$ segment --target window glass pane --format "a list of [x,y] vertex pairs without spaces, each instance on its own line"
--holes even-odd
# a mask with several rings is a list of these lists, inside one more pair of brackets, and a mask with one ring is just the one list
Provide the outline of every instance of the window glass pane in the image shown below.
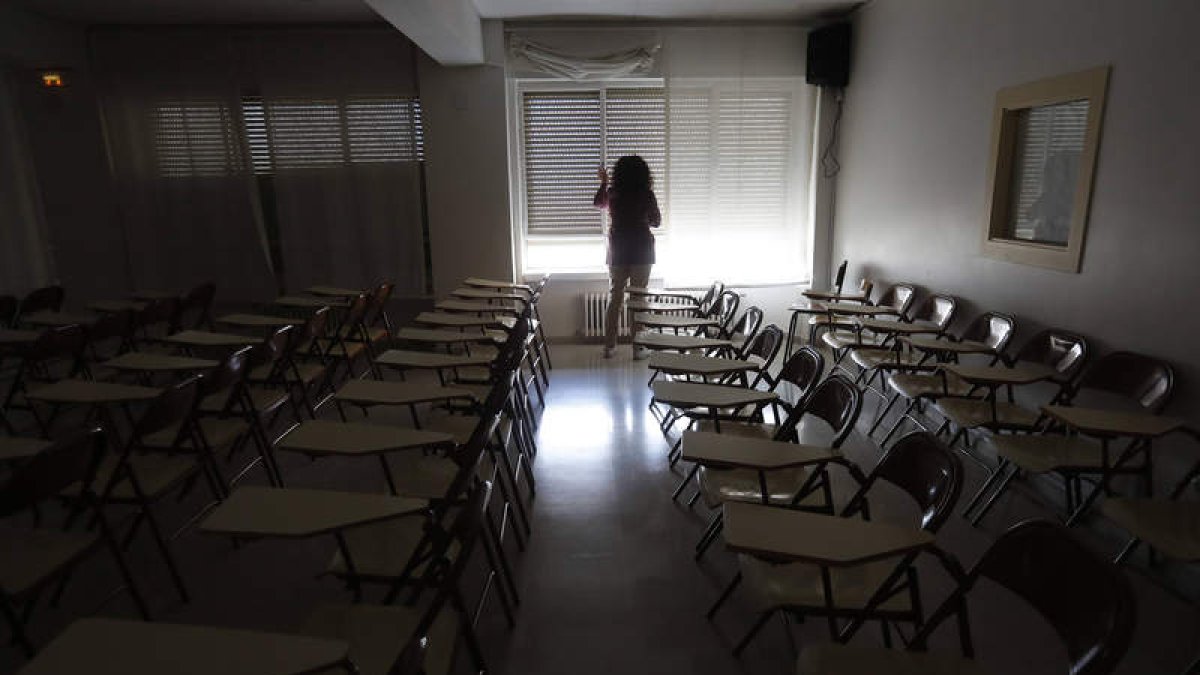
[[1082,100],[1019,110],[1015,114],[1015,134],[1009,214],[1006,236],[1010,238],[1062,246],[1067,245],[1088,116],[1088,101]]

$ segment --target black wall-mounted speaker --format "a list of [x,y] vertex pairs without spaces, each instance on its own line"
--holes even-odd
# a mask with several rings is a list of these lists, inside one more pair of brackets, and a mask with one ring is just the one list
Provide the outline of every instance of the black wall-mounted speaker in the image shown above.
[[812,31],[808,34],[807,45],[806,80],[811,85],[843,87],[848,85],[850,52],[851,24],[846,22],[829,25]]

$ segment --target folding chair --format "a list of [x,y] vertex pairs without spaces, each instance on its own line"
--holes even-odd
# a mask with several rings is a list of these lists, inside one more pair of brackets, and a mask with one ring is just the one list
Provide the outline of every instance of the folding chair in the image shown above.
[[[885,556],[848,567],[823,568],[809,563],[777,563],[771,560],[745,554],[738,556],[739,572],[707,614],[711,618],[738,585],[744,580],[759,611],[759,619],[733,651],[739,655],[768,620],[779,610],[797,617],[824,616],[828,618],[832,639],[846,639],[863,620],[881,621],[886,642],[890,644],[890,626],[901,621],[919,626],[923,623],[918,573],[913,564],[921,551],[914,550],[899,556]],[[928,432],[915,432],[898,440],[865,479],[840,514],[843,519],[859,515],[869,521],[868,495],[878,481],[890,483],[908,495],[920,511],[915,525],[926,532],[935,533],[949,517],[961,491],[962,467],[958,457]],[[851,618],[852,624],[844,629],[836,624],[839,618]]]
[[[983,579],[995,583],[1026,602],[1051,626],[1063,645],[1067,660],[1066,673],[1073,675],[1107,675],[1113,672],[1130,645],[1135,624],[1135,600],[1131,586],[1119,569],[1096,556],[1059,525],[1043,521],[1027,521],[1004,532],[966,575],[959,573],[956,587],[909,642],[908,651],[817,644],[803,649],[796,670],[797,675],[856,675],[863,672],[881,675],[923,675],[931,673],[981,673],[988,672],[975,664],[973,643],[967,612],[967,596]],[[955,617],[963,657],[925,652],[930,636],[948,619]]]
[[0,485],[0,518],[7,518],[57,497],[61,491],[75,484],[80,505],[88,511],[98,526],[94,531],[72,532],[61,529],[40,529],[26,530],[3,528],[0,537],[5,552],[0,562],[0,607],[11,628],[13,638],[27,656],[33,656],[36,650],[26,631],[26,625],[36,603],[53,582],[59,582],[51,602],[58,602],[72,573],[79,562],[100,545],[107,546],[115,558],[120,574],[143,619],[150,620],[147,606],[127,565],[104,511],[105,501],[94,489],[97,467],[105,451],[105,436],[99,428],[71,434],[13,468],[6,481]]
[[184,295],[177,305],[175,311],[175,315],[172,319],[172,333],[181,330],[206,328],[212,330],[213,326],[211,308],[215,297],[216,287],[214,283],[209,282],[197,286]]
[[[857,347],[880,346],[885,344],[886,334],[876,334],[864,337],[861,325],[852,320],[846,320],[838,316],[836,311],[829,314],[819,314],[814,316],[810,322],[814,330],[822,326],[827,329],[821,336],[822,341],[831,351],[834,357],[834,367],[839,368],[842,360],[848,354],[850,349]],[[909,312],[915,297],[915,289],[911,284],[901,283],[887,287],[873,307],[880,308],[881,313],[898,317],[902,321],[912,321]],[[810,337],[810,345],[815,337],[814,332]]]
[[12,322],[13,326],[20,326],[23,317],[43,311],[60,312],[66,295],[63,287],[55,285],[36,289],[28,293],[21,301]]
[[32,416],[42,436],[48,436],[50,424],[57,413],[57,407],[53,407],[48,419],[44,419],[34,403],[26,399],[26,395],[34,385],[50,383],[63,378],[81,376],[90,379],[91,375],[83,356],[87,343],[87,334],[84,328],[77,324],[44,330],[34,342],[16,351],[19,362],[6,394],[3,409],[6,415],[12,410],[24,410]]
[[[967,513],[991,491],[991,495],[971,520],[977,524],[1018,475],[1054,473],[1063,477],[1066,490],[1066,506],[1068,514],[1077,512],[1080,505],[1093,498],[1083,496],[1081,478],[1088,475],[1104,478],[1117,474],[1141,475],[1147,495],[1151,492],[1152,464],[1148,450],[1149,439],[1130,439],[1120,454],[1135,455],[1144,452],[1143,462],[1118,468],[1105,442],[1088,441],[1059,429],[1046,429],[1044,434],[996,435],[990,438],[1000,463],[967,506]],[[1109,408],[1118,403],[1156,415],[1167,405],[1173,393],[1174,373],[1170,365],[1155,358],[1129,352],[1113,352],[1100,358],[1084,371],[1078,382],[1054,401],[1076,405],[1091,397],[1102,398]]]

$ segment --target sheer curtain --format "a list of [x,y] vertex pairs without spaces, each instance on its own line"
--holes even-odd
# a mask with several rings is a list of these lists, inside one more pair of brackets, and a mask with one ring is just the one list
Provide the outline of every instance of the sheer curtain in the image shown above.
[[752,27],[748,28],[673,28],[662,31],[667,103],[667,166],[665,180],[666,228],[660,240],[656,276],[661,274],[668,284],[679,286],[710,283],[716,269],[727,283],[749,284],[806,281],[810,274],[808,207],[815,98],[812,87],[805,84],[805,30],[792,27]]
[[416,83],[413,45],[394,31],[359,30],[306,32],[291,30],[275,32],[265,31],[244,37],[241,48],[246,54],[244,79],[257,83],[260,105],[261,139],[253,138],[254,121],[248,119],[257,170],[270,173],[279,226],[279,239],[285,283],[292,291],[317,283],[365,287],[388,279],[396,282],[398,294],[418,295],[425,290],[420,171],[423,137]]
[[0,292],[21,295],[36,287],[48,284],[53,278],[53,262],[46,244],[43,216],[32,166],[25,140],[26,134],[17,109],[17,100],[7,71],[0,69],[0,224]]
[[[157,29],[96,31],[92,44],[109,144],[115,186],[134,286],[145,289],[184,290],[202,281],[215,281],[222,297],[246,300],[270,297],[275,290],[270,258],[264,242],[259,210],[242,139],[233,54],[228,36],[220,31]],[[100,264],[125,264],[121,261],[96,261]]]

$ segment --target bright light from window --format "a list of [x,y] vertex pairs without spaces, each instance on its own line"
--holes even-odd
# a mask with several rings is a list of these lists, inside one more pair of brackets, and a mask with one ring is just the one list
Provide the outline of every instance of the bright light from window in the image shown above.
[[606,272],[606,242],[602,239],[569,239],[565,238],[545,239],[530,238],[527,242],[524,266],[526,272],[534,273],[557,272]]

